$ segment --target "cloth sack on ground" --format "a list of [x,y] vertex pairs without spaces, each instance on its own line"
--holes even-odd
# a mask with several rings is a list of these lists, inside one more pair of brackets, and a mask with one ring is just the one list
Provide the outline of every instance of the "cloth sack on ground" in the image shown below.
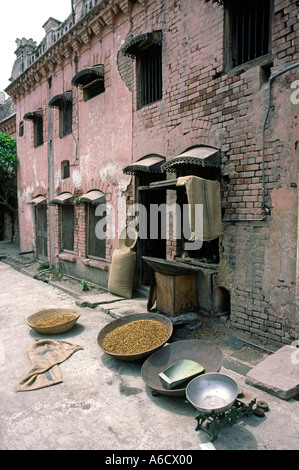
[[203,241],[210,241],[217,238],[223,234],[223,229],[221,207],[221,193],[219,181],[209,180],[194,176],[187,176],[185,177],[178,177],[177,186],[185,186],[186,190],[189,207],[189,216],[190,228],[193,240],[201,239],[196,232],[197,227],[195,217],[196,217],[195,204],[203,204]]
[[130,250],[124,251],[121,249],[117,249],[113,252],[108,284],[108,288],[109,292],[126,298],[132,298],[133,293],[135,273],[136,259],[136,253]]
[[35,342],[27,349],[27,354],[32,364],[32,367],[16,388],[17,392],[34,390],[54,385],[63,381],[61,372],[58,365],[70,357],[75,352],[83,349],[83,347],[63,341],[49,339],[41,340],[35,339]]

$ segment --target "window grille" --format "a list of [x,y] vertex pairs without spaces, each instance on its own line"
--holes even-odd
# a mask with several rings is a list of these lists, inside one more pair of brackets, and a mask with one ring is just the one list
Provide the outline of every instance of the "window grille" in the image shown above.
[[140,94],[140,106],[148,105],[161,99],[162,97],[162,71],[161,50],[161,46],[155,45],[146,51],[142,52],[138,59],[139,65]]
[[161,31],[154,31],[152,32],[142,33],[132,38],[122,46],[122,53],[126,56],[136,59],[137,99],[137,105],[140,107],[150,104],[162,99],[162,35]]
[[267,54],[271,51],[271,31],[272,9],[272,0],[254,0],[243,2],[236,0],[227,0],[225,4],[228,17],[228,39],[230,52],[229,63],[230,67],[232,68]]

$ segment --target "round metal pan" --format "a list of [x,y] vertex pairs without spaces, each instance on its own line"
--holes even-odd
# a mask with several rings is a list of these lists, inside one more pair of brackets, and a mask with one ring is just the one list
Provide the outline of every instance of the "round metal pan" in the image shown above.
[[[152,353],[156,351],[164,345],[168,341],[171,336],[173,331],[173,327],[172,323],[168,318],[163,315],[154,313],[144,313],[139,314],[131,314],[124,316],[112,321],[103,328],[99,333],[97,339],[98,344],[101,349],[107,354],[120,360],[129,362],[134,361],[140,360],[148,356]],[[142,352],[130,355],[118,354],[111,353],[107,351],[103,348],[103,342],[107,334],[112,331],[119,327],[130,323],[139,320],[154,320],[159,322],[163,324],[167,327],[168,333],[168,337],[164,342],[157,346],[149,350]]]
[[218,373],[208,373],[197,377],[190,381],[186,388],[186,397],[188,400],[196,409],[205,414],[217,414],[226,412],[231,408],[235,401],[239,392],[237,383],[230,377],[224,374]]
[[183,340],[168,344],[152,354],[147,358],[142,367],[141,371],[141,375],[145,383],[152,389],[161,394],[165,395],[180,396],[185,395],[185,388],[177,388],[169,390],[165,389],[160,381],[159,374],[169,367],[175,362],[181,359],[191,359],[201,364],[204,368],[206,373],[219,371],[223,362],[223,355],[220,349],[214,344],[207,341],[194,339],[195,340]]

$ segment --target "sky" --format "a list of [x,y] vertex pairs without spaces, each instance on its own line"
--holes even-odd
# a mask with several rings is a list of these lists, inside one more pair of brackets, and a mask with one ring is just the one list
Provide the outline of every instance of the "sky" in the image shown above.
[[16,49],[16,39],[25,37],[27,39],[31,38],[39,44],[45,35],[45,31],[42,27],[50,16],[62,22],[66,19],[71,12],[71,0],[7,0],[1,2],[0,19],[0,91],[4,91],[6,87],[10,84],[9,80],[16,57],[14,53]]

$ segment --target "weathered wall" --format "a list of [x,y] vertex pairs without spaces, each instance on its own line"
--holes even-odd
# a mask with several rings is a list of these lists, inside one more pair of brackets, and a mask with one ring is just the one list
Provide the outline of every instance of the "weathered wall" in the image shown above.
[[[130,35],[135,36],[142,32],[161,29],[163,37],[163,99],[138,110],[134,97],[133,156],[134,161],[147,154],[156,153],[169,158],[178,155],[192,145],[210,145],[222,151],[222,202],[224,219],[259,219],[263,216],[262,159],[262,131],[268,104],[268,82],[264,72],[270,67],[273,74],[298,61],[298,25],[296,4],[289,1],[275,1],[272,29],[272,54],[233,70],[226,71],[224,65],[224,8],[215,2],[171,1],[166,0],[158,3],[149,1],[145,12],[140,5],[134,12]],[[273,84],[270,112],[265,135],[265,202],[270,212],[263,221],[225,222],[218,273],[215,279],[215,309],[219,303],[219,288],[226,288],[230,295],[232,324],[237,327],[248,331],[260,338],[286,343],[298,337],[298,314],[295,303],[296,287],[296,263],[298,212],[298,145],[297,110],[290,100],[291,84],[299,75],[299,68],[276,79]],[[175,243],[169,247],[169,254],[175,255]],[[136,75],[133,84],[133,97],[136,95]]]
[[[96,65],[100,63],[105,66],[105,92],[85,102],[82,91],[72,86],[71,81],[75,74],[74,57],[64,58],[60,57],[61,62],[52,67],[52,73],[41,79],[29,93],[24,93],[17,103],[17,126],[26,113],[42,107],[44,120],[44,145],[34,148],[32,122],[24,121],[24,136],[17,139],[20,152],[19,188],[19,200],[21,232],[20,243],[22,251],[36,248],[34,210],[27,202],[39,194],[47,195],[47,201],[65,191],[71,191],[75,198],[92,189],[99,189],[105,193],[107,202],[115,207],[116,221],[115,230],[118,231],[118,198],[126,189],[130,179],[122,173],[122,168],[131,162],[131,95],[118,73],[117,64],[117,56],[127,29],[121,14],[115,27],[117,34],[111,34],[110,28],[103,28],[101,41],[93,35],[87,45],[83,44],[76,51],[78,57],[77,70]],[[61,254],[60,243],[60,229],[61,223],[58,206],[48,208],[48,251],[56,263],[59,258],[68,273],[80,276],[102,285],[107,285],[108,270],[113,250],[119,244],[116,231],[112,240],[107,240],[106,261],[96,261],[87,259],[86,242],[87,213],[84,205],[75,205],[75,219],[74,254]],[[68,90],[73,91],[73,120],[72,133],[62,138],[59,135],[59,110],[48,106],[49,99]],[[61,179],[61,162],[68,159],[70,163],[70,178]],[[49,167],[49,145],[52,146],[52,163]],[[53,128],[49,131],[49,116],[51,112]],[[52,224],[49,215],[51,210],[53,214]],[[51,78],[51,88],[49,92],[49,78]],[[51,247],[51,237],[54,243]]]
[[[32,108],[42,106],[47,117],[47,78],[52,75],[52,93],[59,93],[69,88],[74,69],[72,59],[75,50],[79,57],[79,67],[101,63],[105,65],[105,93],[86,103],[74,89],[73,136],[58,138],[57,116],[54,110],[54,189],[56,193],[69,189],[78,195],[87,189],[102,188],[111,202],[116,203],[117,197],[124,190],[131,204],[135,195],[135,181],[122,175],[122,168],[147,154],[158,154],[170,159],[193,145],[209,145],[221,150],[221,175],[224,233],[220,243],[220,261],[215,278],[215,307],[220,304],[225,291],[230,294],[231,324],[261,338],[286,343],[299,336],[298,313],[295,305],[298,243],[298,142],[297,111],[290,99],[292,81],[299,77],[298,68],[274,80],[264,142],[264,189],[262,184],[263,168],[263,144],[262,131],[268,105],[268,73],[273,74],[298,61],[298,8],[292,0],[274,0],[274,12],[272,24],[272,53],[231,70],[225,68],[224,7],[216,1],[170,0],[135,2],[120,0],[110,3],[100,2],[101,17],[89,16],[80,25],[75,38],[67,32],[65,47],[53,45],[53,54],[59,52],[62,65],[56,60],[33,90],[28,81],[21,84],[27,91],[20,96],[12,83],[11,90],[17,97],[17,119]],[[162,30],[163,95],[161,100],[138,109],[136,98],[137,87],[135,61],[122,56],[120,49],[124,42],[141,33]],[[48,191],[46,146],[33,150],[30,124],[26,122],[26,134],[20,143],[22,147],[20,180],[21,242],[23,249],[31,247],[33,238],[32,215],[25,202],[43,188]],[[60,254],[68,269],[83,274],[92,269],[90,261],[86,260],[86,215],[81,207],[75,207],[75,217],[77,222],[73,262]],[[69,181],[60,181],[60,164],[67,157],[73,165]],[[107,242],[107,264],[96,268],[106,275],[112,252],[118,242]],[[168,241],[168,256],[180,255],[178,243]],[[55,232],[55,257],[59,250],[59,234]],[[54,211],[55,227],[58,232],[59,214]],[[263,195],[268,214],[263,218]],[[78,1],[76,5],[77,17],[81,15]],[[45,143],[47,139],[47,127],[45,122]]]
[[25,113],[35,111],[40,107],[43,111],[43,133],[44,145],[34,148],[34,138],[33,123],[30,121],[24,121],[24,131],[23,136],[17,136],[17,145],[19,162],[18,171],[18,197],[19,213],[20,235],[20,245],[21,251],[31,251],[35,246],[33,211],[32,206],[26,204],[34,197],[40,194],[48,195],[48,169],[47,146],[47,119],[46,121],[48,106],[48,85],[45,79],[34,92],[26,94],[22,100],[17,103],[16,123],[17,129]]

